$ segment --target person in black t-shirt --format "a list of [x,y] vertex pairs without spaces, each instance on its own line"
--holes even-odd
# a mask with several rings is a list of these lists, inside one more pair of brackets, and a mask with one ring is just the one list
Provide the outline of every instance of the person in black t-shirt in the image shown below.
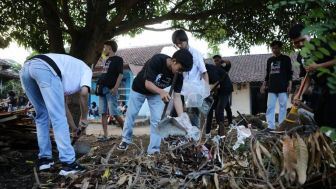
[[219,66],[208,64],[206,64],[206,68],[208,73],[209,78],[209,82],[212,86],[213,85],[219,82],[219,85],[216,91],[214,96],[213,94],[214,102],[207,116],[206,130],[206,134],[207,138],[210,138],[210,133],[212,124],[213,114],[213,110],[215,110],[215,115],[217,124],[219,124],[218,134],[221,136],[224,135],[224,109],[227,105],[229,102],[229,98],[232,93],[233,89],[233,86],[229,77],[225,70],[223,69]]
[[[313,108],[314,114],[314,119],[318,126],[328,126],[336,128],[336,113],[335,109],[336,105],[336,94],[331,93],[330,89],[327,85],[327,80],[329,76],[325,74],[318,76],[319,73],[321,73],[320,68],[325,68],[329,69],[331,73],[335,73],[336,59],[336,51],[331,48],[328,44],[323,42],[319,45],[314,44],[309,36],[303,33],[304,25],[302,24],[296,24],[290,28],[289,32],[289,36],[295,48],[300,49],[304,48],[304,42],[308,41],[315,49],[324,48],[328,50],[329,55],[323,55],[323,57],[314,57],[316,58],[315,62],[309,65],[304,64],[303,66],[308,73],[307,80],[304,84],[303,93],[306,91],[311,84],[311,81],[314,80],[317,88],[320,92],[315,96],[313,97],[316,102]],[[293,102],[298,106],[301,102],[301,98],[297,92],[294,98]]]
[[108,68],[107,73],[104,74],[100,80],[103,85],[103,96],[99,96],[99,113],[102,114],[102,124],[104,135],[97,139],[101,141],[105,141],[108,139],[107,120],[109,115],[114,117],[117,121],[119,126],[122,128],[124,121],[122,117],[122,113],[118,110],[118,89],[120,85],[121,81],[123,77],[123,59],[120,57],[115,55],[118,47],[116,41],[105,41],[104,46],[103,52],[107,58],[106,63],[109,67]]
[[287,110],[287,106],[288,94],[290,93],[292,85],[292,66],[290,57],[285,55],[281,54],[282,42],[278,41],[273,41],[270,46],[274,55],[267,60],[267,67],[265,79],[260,89],[260,93],[265,93],[265,89],[267,84],[268,92],[267,106],[266,117],[269,129],[275,129],[275,112],[276,102],[278,98],[279,104],[279,110],[278,123],[282,123],[286,117]]
[[[227,60],[223,60],[221,56],[219,55],[214,55],[213,58],[214,62],[217,66],[221,66],[226,72],[228,75],[231,68],[231,61]],[[225,107],[225,109],[227,116],[229,126],[231,123],[232,125],[232,112],[231,108],[232,102],[232,91],[229,97],[229,101]]]
[[183,108],[180,94],[183,83],[182,71],[191,71],[193,61],[192,56],[188,50],[179,50],[174,53],[172,58],[163,54],[157,54],[147,61],[142,69],[133,81],[132,88],[129,98],[124,127],[123,126],[122,141],[117,148],[120,150],[126,150],[132,141],[134,122],[137,115],[146,99],[150,110],[150,141],[147,152],[149,154],[160,153],[161,136],[157,134],[156,129],[157,124],[159,123],[164,106],[163,102],[168,103],[171,98],[168,92],[163,89],[170,86],[173,82],[174,74],[178,74],[174,88],[174,95],[173,102],[178,115],[179,117],[183,112]]

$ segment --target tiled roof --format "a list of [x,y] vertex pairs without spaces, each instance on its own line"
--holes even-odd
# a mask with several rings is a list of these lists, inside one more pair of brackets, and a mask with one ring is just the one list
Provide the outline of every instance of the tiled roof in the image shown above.
[[0,66],[1,66],[6,69],[11,67],[11,63],[4,59],[0,59]]
[[138,47],[133,48],[121,49],[118,51],[117,51],[116,55],[121,56],[124,60],[125,63],[135,65],[139,65],[141,66],[155,54],[160,53],[163,48],[170,45],[155,45],[157,46]]
[[[254,55],[243,55],[235,56],[223,57],[223,59],[232,61],[231,62],[231,71],[230,69],[229,75],[233,83],[254,82],[263,81],[265,77],[266,73],[266,65],[267,59],[271,57],[273,55],[271,54],[256,54]],[[293,80],[299,79],[298,78],[299,68],[297,65],[293,64],[296,60],[296,54],[294,54],[290,56],[292,60],[292,67],[294,72],[293,76]],[[212,58],[205,59],[206,64],[207,63],[211,63],[213,64]]]
[[9,60],[1,59],[0,60],[0,68],[1,66],[0,73],[0,78],[7,80],[8,79],[18,79],[19,77],[20,76],[16,73],[15,73],[9,69],[12,65],[12,64]]
[[[125,68],[129,67],[133,73],[134,74],[136,75],[141,69],[145,62],[150,59],[153,55],[161,52],[164,47],[171,46],[168,44],[162,44],[164,45],[159,45],[143,47],[135,47],[123,49],[118,50],[116,54],[117,55],[123,58],[124,62],[124,68]],[[94,69],[94,76],[97,76],[104,72],[104,68],[101,66],[97,65]]]

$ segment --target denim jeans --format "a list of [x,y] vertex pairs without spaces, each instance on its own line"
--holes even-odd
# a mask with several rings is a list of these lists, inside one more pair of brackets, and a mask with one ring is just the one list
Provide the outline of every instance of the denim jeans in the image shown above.
[[36,113],[35,121],[36,125],[39,150],[38,158],[52,158],[52,147],[49,133],[50,127],[50,121],[52,126],[56,143],[59,153],[60,162],[71,163],[75,161],[75,154],[74,149],[71,144],[69,128],[67,121],[65,109],[63,87],[61,79],[57,76],[53,74],[49,67],[44,63],[38,60],[31,60],[24,64],[20,73],[21,82],[27,96],[35,109]]
[[287,102],[288,96],[286,92],[280,93],[273,93],[269,92],[268,95],[267,106],[266,117],[268,125],[268,128],[275,129],[275,112],[276,102],[278,98],[279,104],[279,110],[278,123],[282,123],[286,117],[287,109]]
[[103,87],[103,92],[104,96],[99,96],[99,113],[101,114],[109,112],[109,115],[116,116],[118,116],[122,114],[118,108],[118,100],[119,94],[113,95],[108,87]]
[[152,154],[156,152],[160,152],[161,137],[156,131],[157,126],[160,121],[163,110],[164,104],[159,95],[144,95],[131,90],[129,99],[128,103],[128,107],[124,124],[122,135],[122,141],[128,143],[128,144],[132,142],[133,130],[134,125],[136,117],[146,99],[147,99],[150,111],[150,142],[147,151],[148,154]]

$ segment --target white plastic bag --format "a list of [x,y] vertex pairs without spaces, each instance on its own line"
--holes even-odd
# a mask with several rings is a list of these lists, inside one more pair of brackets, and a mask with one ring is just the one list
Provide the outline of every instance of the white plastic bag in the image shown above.
[[183,91],[180,93],[185,96],[186,107],[201,107],[204,99],[210,95],[210,86],[202,79],[203,80],[196,81],[192,81],[184,82],[183,85]]
[[237,140],[233,147],[232,146],[233,150],[235,150],[242,144],[244,144],[246,138],[250,137],[251,135],[251,130],[242,125],[236,127],[237,133]]
[[188,115],[186,114],[188,113],[182,113],[182,115],[174,118],[180,125],[186,129],[188,137],[194,139],[192,140],[198,141],[200,138],[200,130],[196,127],[191,125],[191,123]]

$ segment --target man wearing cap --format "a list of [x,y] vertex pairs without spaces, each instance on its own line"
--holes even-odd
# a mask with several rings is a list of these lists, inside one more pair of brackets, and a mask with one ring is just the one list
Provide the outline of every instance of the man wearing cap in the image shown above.
[[163,111],[164,106],[163,102],[168,103],[171,97],[164,89],[172,85],[173,79],[175,74],[178,74],[177,77],[174,88],[174,95],[173,102],[178,115],[183,114],[183,108],[180,94],[183,83],[183,77],[181,73],[184,71],[189,71],[192,67],[192,56],[188,50],[178,50],[173,54],[172,58],[163,54],[156,54],[149,60],[145,64],[134,80],[132,86],[124,125],[122,135],[122,141],[117,148],[120,150],[127,150],[128,146],[132,141],[134,122],[137,115],[145,100],[147,99],[150,111],[150,142],[147,151],[148,155],[160,152],[161,137],[157,133],[155,129],[159,122]]

